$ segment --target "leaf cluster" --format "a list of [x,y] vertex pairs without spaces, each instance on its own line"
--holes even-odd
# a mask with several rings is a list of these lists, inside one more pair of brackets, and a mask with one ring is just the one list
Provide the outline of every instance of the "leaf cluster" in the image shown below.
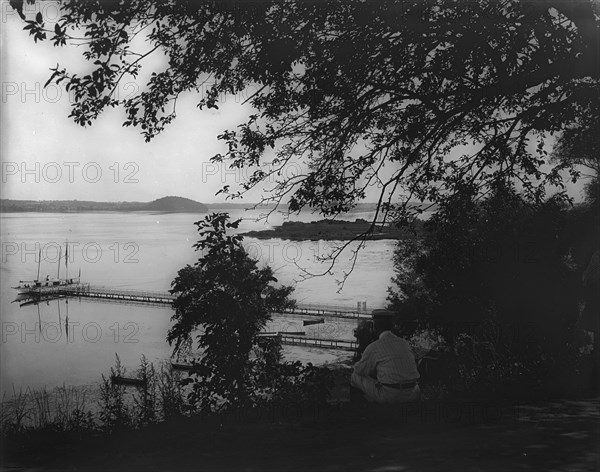
[[[89,125],[105,107],[123,105],[128,115],[124,125],[138,127],[149,141],[176,117],[175,102],[184,91],[203,91],[198,108],[218,108],[219,97],[255,90],[247,100],[257,112],[235,130],[229,130],[220,135],[228,151],[213,158],[236,167],[256,168],[242,189],[252,188],[271,176],[279,178],[266,199],[277,202],[288,199],[292,212],[309,205],[327,216],[346,211],[364,196],[369,185],[381,188],[379,203],[384,212],[411,199],[435,201],[470,184],[485,190],[499,177],[516,177],[531,194],[541,199],[543,183],[561,184],[557,172],[543,172],[539,167],[547,160],[544,148],[546,134],[559,132],[591,113],[597,117],[600,35],[595,4],[587,0],[542,2],[477,0],[473,2],[339,1],[265,1],[249,4],[230,2],[175,0],[116,2],[66,0],[54,36],[61,45],[67,28],[83,33],[83,37],[68,35],[69,42],[88,46],[83,56],[97,67],[83,78],[55,68],[52,80],[66,80],[76,95],[71,116],[80,124]],[[136,77],[144,59],[153,54],[163,54],[168,66],[152,73],[145,90],[128,99],[115,98],[116,85],[126,76]],[[288,177],[281,170],[291,162],[306,162],[306,172]],[[45,38],[41,17],[26,25],[36,40]],[[260,160],[275,153],[271,171],[258,169]],[[135,37],[145,38],[146,51],[133,51]],[[468,148],[461,157],[458,149]]]
[[[198,109],[218,109],[221,98],[244,95],[253,112],[244,123],[219,135],[225,150],[212,158],[213,162],[253,171],[238,190],[225,185],[221,191],[233,199],[266,182],[273,182],[263,196],[263,203],[288,203],[291,213],[309,207],[328,217],[345,212],[376,188],[377,209],[371,230],[360,236],[364,242],[376,225],[391,219],[403,224],[414,217],[413,201],[441,203],[455,195],[486,195],[498,181],[513,180],[525,191],[528,201],[543,202],[548,186],[565,194],[562,171],[572,166],[563,159],[551,166],[547,148],[556,134],[569,141],[569,128],[598,122],[600,73],[600,17],[597,3],[590,0],[564,1],[496,0],[452,1],[275,0],[245,2],[174,0],[91,1],[65,0],[54,39],[59,44],[85,45],[84,58],[94,66],[91,73],[80,77],[56,66],[50,81],[63,82],[75,93],[71,117],[82,126],[90,125],[106,107],[122,106],[127,114],[123,125],[137,127],[149,142],[176,118],[176,103],[183,93],[198,92]],[[127,78],[136,79],[150,56],[158,56],[165,64],[152,70],[145,87],[132,97],[118,98],[118,84]],[[26,24],[36,41],[44,39],[43,21]],[[571,168],[571,178],[577,180],[579,173]],[[267,171],[260,165],[265,161],[271,161]]]
[[[395,255],[395,276],[389,298],[393,306],[409,318],[455,327],[467,322],[481,322],[493,314],[503,323],[530,323],[542,338],[555,341],[578,317],[578,285],[586,259],[585,254],[577,261],[573,261],[573,252],[582,237],[573,232],[571,219],[564,203],[556,200],[550,200],[537,207],[525,202],[509,184],[497,187],[482,203],[466,198],[442,208],[426,225],[427,231],[422,241],[400,242]],[[589,220],[586,231],[591,229]]]
[[[227,234],[228,230],[237,228],[239,221],[230,222],[227,214],[218,213],[207,216],[204,220],[196,222],[201,237],[195,248],[203,254],[193,266],[189,265],[180,270],[172,283],[171,293],[178,295],[173,304],[175,312],[172,318],[174,324],[169,331],[167,338],[177,352],[193,343],[193,336],[202,355],[195,369],[194,386],[193,403],[199,403],[202,409],[210,410],[227,404],[244,405],[251,396],[257,362],[254,358],[255,350],[261,341],[259,335],[274,312],[280,312],[292,306],[294,302],[288,298],[294,288],[287,286],[278,287],[273,284],[277,281],[270,267],[259,267],[258,262],[249,256],[241,244],[242,236]],[[273,353],[264,368],[274,365],[277,355]],[[281,348],[272,345],[267,351]]]

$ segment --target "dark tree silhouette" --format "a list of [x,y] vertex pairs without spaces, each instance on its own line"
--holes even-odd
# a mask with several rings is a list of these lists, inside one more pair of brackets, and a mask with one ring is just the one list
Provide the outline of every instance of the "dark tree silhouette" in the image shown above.
[[390,301],[399,311],[415,318],[452,324],[467,321],[480,321],[493,311],[501,321],[512,323],[530,323],[537,331],[555,335],[577,319],[578,310],[577,301],[579,280],[583,269],[580,264],[568,262],[570,248],[577,243],[566,226],[569,221],[567,207],[559,201],[552,199],[536,207],[529,204],[508,184],[496,186],[492,193],[481,202],[466,197],[452,202],[442,208],[425,226],[426,230],[423,240],[408,243],[399,242],[396,254],[394,288],[390,290]]
[[[193,343],[195,337],[202,353],[195,370],[199,375],[194,378],[194,385],[191,401],[206,410],[233,405],[242,406],[247,404],[255,388],[256,377],[266,373],[256,371],[257,366],[274,368],[274,362],[264,364],[264,360],[255,362],[253,354],[259,347],[259,334],[273,313],[293,306],[293,301],[289,299],[293,287],[277,287],[273,285],[276,280],[270,267],[259,268],[256,261],[249,256],[241,244],[243,237],[227,234],[228,229],[236,228],[240,221],[230,222],[226,213],[208,215],[203,221],[196,222],[200,233],[200,241],[193,247],[204,252],[193,266],[189,265],[180,270],[172,283],[171,293],[178,295],[173,304],[175,313],[171,319],[175,322],[169,331],[167,340],[174,345],[176,352]],[[271,353],[266,353],[267,357],[273,357]]]
[[[592,329],[585,324],[596,322],[598,317],[584,313],[583,325],[581,318],[581,303],[588,300],[592,307],[591,282],[582,293],[582,277],[592,251],[598,247],[597,217],[584,205],[571,209],[560,200],[550,199],[539,206],[525,202],[509,183],[497,186],[483,201],[477,202],[464,191],[461,198],[444,205],[425,225],[424,237],[416,241],[399,241],[395,255],[395,276],[389,292],[390,307],[411,323],[404,323],[405,327],[414,329],[426,327],[439,329],[454,348],[456,359],[464,364],[463,372],[476,372],[468,381],[490,393],[503,384],[508,388],[510,383],[518,395],[526,394],[528,389],[535,388],[539,394],[571,394],[591,391],[590,358],[580,353],[590,343],[583,329]],[[561,376],[570,379],[569,383],[560,381]]]
[[[226,145],[226,152],[213,157],[214,161],[254,170],[240,190],[223,189],[235,197],[275,176],[276,181],[263,197],[264,202],[288,202],[292,212],[311,206],[324,215],[335,215],[353,207],[373,185],[379,189],[378,211],[363,237],[388,218],[404,222],[415,211],[408,201],[438,202],[469,187],[485,194],[497,179],[517,179],[529,197],[541,200],[548,183],[561,186],[560,170],[569,166],[563,162],[551,168],[542,167],[548,160],[545,145],[550,135],[598,117],[600,32],[597,3],[590,0],[433,2],[417,1],[267,1],[253,2],[172,0],[88,1],[64,0],[61,17],[52,27],[41,17],[26,19],[22,0],[10,0],[26,22],[26,28],[36,41],[49,39],[57,45],[85,44],[83,55],[92,69],[87,75],[73,74],[57,65],[48,82],[65,83],[75,98],[70,117],[86,127],[107,107],[123,106],[127,115],[124,125],[138,127],[149,141],[176,118],[176,100],[186,91],[205,91],[198,101],[198,108],[217,108],[220,96],[252,90],[247,99],[255,111],[237,129],[224,131],[219,137]],[[152,71],[146,87],[134,97],[120,99],[115,93],[120,81],[129,76],[137,77],[147,57],[163,54],[165,58],[164,68]],[[302,163],[303,172],[287,174],[283,170],[291,163]],[[268,170],[260,164],[270,159]]]
[[[259,89],[249,100],[257,111],[239,130],[226,132],[220,137],[230,145],[225,157],[234,165],[254,166],[270,146],[276,148],[279,163],[304,156],[311,165],[307,172],[279,189],[290,195],[293,210],[311,204],[327,214],[348,208],[364,191],[357,181],[358,177],[374,182],[384,161],[398,163],[396,170],[387,178],[379,178],[388,194],[401,187],[421,197],[434,199],[439,192],[429,184],[439,182],[450,189],[463,178],[484,183],[497,172],[538,176],[537,159],[524,150],[528,141],[546,131],[559,131],[590,110],[598,95],[599,24],[594,14],[595,3],[587,1],[519,2],[328,2],[324,3],[263,1],[246,6],[238,2],[164,1],[64,1],[62,18],[48,31],[41,15],[27,22],[26,29],[39,41],[51,36],[55,44],[86,43],[85,57],[94,68],[88,76],[72,75],[57,66],[51,81],[66,81],[76,98],[71,116],[82,125],[90,124],[105,107],[123,105],[129,114],[125,125],[139,126],[149,140],[175,118],[174,104],[180,94],[209,83],[208,93],[199,100],[199,107],[216,107],[221,94],[237,93],[254,84]],[[119,100],[114,94],[117,83],[128,75],[136,76],[148,55],[163,53],[169,62],[162,71],[154,71],[146,89],[134,98]],[[443,159],[453,147],[471,141],[478,149],[450,162]],[[145,37],[146,51],[134,52],[132,42],[138,37]],[[260,172],[246,184],[251,186],[265,178]],[[22,3],[14,0],[10,3],[22,13]]]
[[585,176],[596,180],[600,175],[600,114],[597,109],[588,111],[592,112],[586,116],[581,116],[578,121],[572,124],[565,129],[560,136],[554,148],[552,155],[553,160],[567,165],[568,166],[576,165],[584,167]]

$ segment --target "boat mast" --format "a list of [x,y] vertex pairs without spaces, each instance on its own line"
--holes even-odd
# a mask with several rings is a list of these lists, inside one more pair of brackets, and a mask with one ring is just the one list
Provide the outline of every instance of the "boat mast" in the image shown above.
[[66,274],[65,276],[67,281],[68,279],[68,241],[66,241],[65,246],[65,270]]
[[58,280],[60,277],[60,261],[62,254],[62,247],[59,247],[58,267],[57,278]]
[[40,281],[39,280],[40,271],[41,259],[41,247],[40,247],[38,255],[38,268],[36,282]]

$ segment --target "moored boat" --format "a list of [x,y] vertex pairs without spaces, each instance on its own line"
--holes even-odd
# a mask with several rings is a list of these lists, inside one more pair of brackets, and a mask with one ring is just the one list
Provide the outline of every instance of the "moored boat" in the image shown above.
[[173,370],[186,371],[190,371],[194,368],[194,364],[179,363],[171,361],[171,366]]
[[68,243],[66,243],[65,256],[65,269],[68,277],[61,279],[60,276],[60,264],[62,257],[62,247],[59,251],[57,278],[52,278],[48,275],[44,280],[40,280],[41,248],[39,252],[38,257],[38,265],[37,276],[35,280],[20,280],[18,285],[12,288],[17,290],[19,295],[38,295],[47,293],[63,287],[72,286],[76,286],[80,284],[80,278],[81,272],[80,270],[77,278],[69,278],[68,275]]
[[110,378],[111,382],[116,385],[123,385],[128,386],[126,385],[137,386],[144,386],[147,382],[143,379],[131,377],[127,377],[115,375],[111,375]]

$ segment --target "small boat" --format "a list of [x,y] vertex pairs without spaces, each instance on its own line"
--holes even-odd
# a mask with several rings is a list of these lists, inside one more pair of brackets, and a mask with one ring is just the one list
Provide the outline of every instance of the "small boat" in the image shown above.
[[303,326],[305,326],[317,324],[321,324],[325,323],[325,322],[324,318],[321,318],[317,320],[303,320]]
[[184,371],[189,371],[193,370],[194,366],[193,364],[188,364],[171,362],[171,366],[173,370]]
[[287,331],[285,332],[279,332],[278,334],[285,336],[302,336],[306,334],[304,331]]
[[277,332],[261,332],[257,334],[259,335],[257,336],[262,337],[275,337],[279,336],[279,333]]
[[146,384],[146,380],[137,378],[118,376],[115,375],[110,377],[111,382],[116,385],[124,385],[139,386],[143,386]]

